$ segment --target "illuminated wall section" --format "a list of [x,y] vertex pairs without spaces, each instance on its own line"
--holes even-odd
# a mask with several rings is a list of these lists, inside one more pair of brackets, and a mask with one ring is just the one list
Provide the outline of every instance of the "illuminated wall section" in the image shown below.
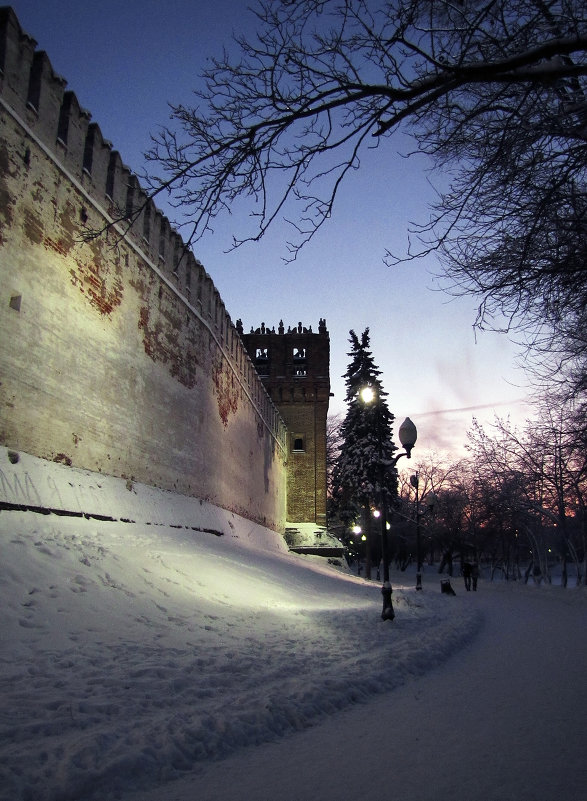
[[136,179],[52,69],[46,54],[35,51],[35,42],[23,33],[11,9],[0,9],[0,444],[52,461],[131,479],[204,499],[277,530],[284,528],[286,493],[286,434],[283,421],[269,398],[210,277],[172,229],[167,219],[149,202],[128,231],[121,223],[97,238],[87,238],[125,211],[140,209],[146,199]]

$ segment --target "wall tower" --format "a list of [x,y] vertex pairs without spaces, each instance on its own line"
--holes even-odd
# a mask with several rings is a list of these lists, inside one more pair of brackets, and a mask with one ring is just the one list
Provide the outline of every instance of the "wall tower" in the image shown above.
[[325,320],[320,319],[317,333],[313,333],[311,326],[306,328],[300,323],[286,330],[281,320],[277,332],[264,324],[247,334],[243,334],[241,321],[236,323],[244,345],[270,397],[284,419],[288,431],[287,454],[287,520],[291,523],[312,523],[326,527],[327,478],[326,473],[326,427],[330,393],[329,364],[330,356],[329,337]]

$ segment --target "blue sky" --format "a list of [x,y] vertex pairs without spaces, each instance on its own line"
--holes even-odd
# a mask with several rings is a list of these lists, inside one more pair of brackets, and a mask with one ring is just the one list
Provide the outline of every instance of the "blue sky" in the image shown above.
[[[432,197],[424,160],[403,158],[410,144],[399,137],[364,155],[361,169],[352,173],[342,191],[331,219],[293,264],[285,264],[287,225],[279,225],[258,244],[248,244],[227,254],[233,236],[249,231],[248,210],[237,204],[231,215],[218,220],[215,231],[196,244],[195,253],[213,279],[233,320],[241,318],[246,331],[263,323],[271,327],[282,319],[287,327],[300,321],[316,330],[320,318],[325,316],[331,339],[331,412],[345,412],[343,375],[348,363],[348,331],[370,328],[373,357],[382,371],[382,379],[398,426],[409,415],[419,428],[418,450],[459,448],[464,442],[474,414],[481,422],[493,419],[494,413],[522,422],[527,415],[525,374],[514,366],[515,348],[503,334],[474,334],[475,304],[471,299],[452,299],[438,290],[435,257],[392,268],[382,263],[386,248],[397,252],[406,247],[408,222],[427,219],[427,199]],[[14,0],[12,5],[24,30],[47,52],[55,71],[63,77],[129,167],[140,173],[151,133],[168,122],[169,103],[191,103],[194,86],[208,58],[230,43],[232,33],[250,32],[255,26],[245,0],[132,0],[87,4],[74,0]]]

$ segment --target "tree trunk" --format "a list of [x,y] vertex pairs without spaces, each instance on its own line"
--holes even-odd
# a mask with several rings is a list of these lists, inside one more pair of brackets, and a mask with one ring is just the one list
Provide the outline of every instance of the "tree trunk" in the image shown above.
[[365,551],[366,556],[365,561],[365,578],[370,581],[371,577],[372,561],[371,546],[372,542],[370,520],[370,507],[367,503],[363,510],[363,530],[366,536]]
[[527,568],[524,574],[524,584],[528,584],[529,579],[531,574],[533,574],[534,562],[532,559],[529,563]]
[[448,575],[451,576],[453,575],[453,568],[452,551],[445,551],[442,555],[441,561],[438,572],[442,574],[446,565],[448,568]]

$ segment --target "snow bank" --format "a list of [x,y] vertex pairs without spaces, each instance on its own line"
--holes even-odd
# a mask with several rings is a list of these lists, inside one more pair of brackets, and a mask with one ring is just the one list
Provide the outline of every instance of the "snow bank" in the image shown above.
[[239,538],[244,543],[251,543],[257,547],[285,552],[287,548],[282,536],[253,522],[197,498],[185,496],[135,482],[71,467],[0,447],[0,502],[16,507],[38,509],[96,518],[104,518],[131,523],[143,523],[180,527]]
[[[285,552],[277,535],[207,505],[134,485],[131,492],[100,478],[101,514],[132,502],[132,514],[174,521],[173,525],[121,522],[14,511],[0,511],[0,597],[2,601],[0,684],[2,695],[0,726],[0,798],[6,801],[113,798],[119,793],[154,786],[189,772],[202,761],[219,758],[243,746],[264,742],[312,725],[338,710],[370,698],[434,667],[469,640],[480,627],[480,616],[464,598],[440,596],[438,585],[422,594],[399,586],[393,595],[398,617],[392,624],[380,621],[380,586]],[[37,488],[41,476],[29,471]],[[222,537],[210,532],[222,526]]]

